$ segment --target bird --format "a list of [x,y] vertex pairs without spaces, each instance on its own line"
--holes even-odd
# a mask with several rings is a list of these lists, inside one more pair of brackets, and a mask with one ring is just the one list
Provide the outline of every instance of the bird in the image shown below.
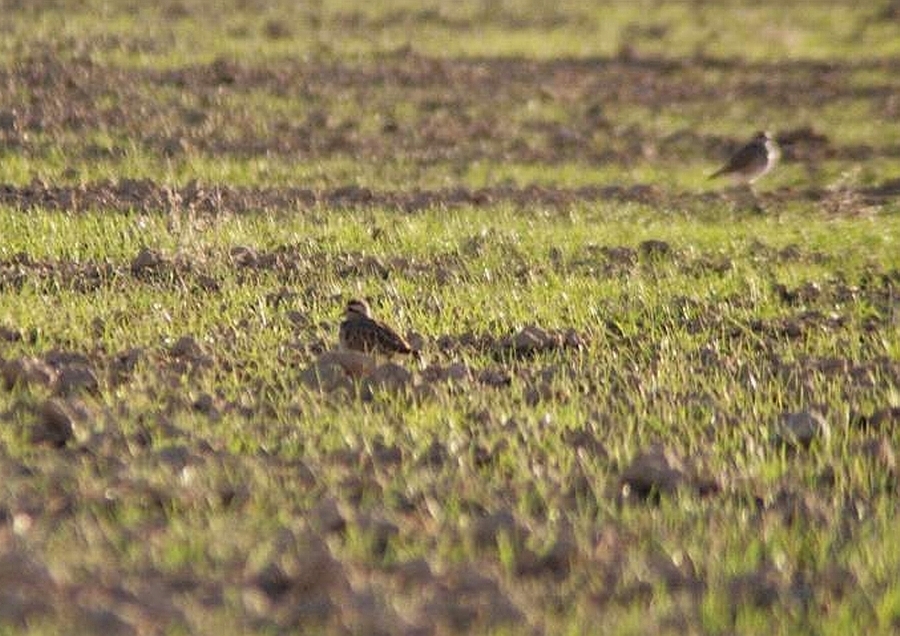
[[751,184],[771,170],[780,158],[780,151],[776,142],[768,131],[759,131],[754,136],[752,140],[736,152],[730,159],[728,163],[709,177],[711,179],[721,176],[728,176],[737,184]]
[[339,327],[339,341],[341,349],[359,351],[369,354],[391,356],[395,354],[415,354],[408,342],[391,327],[373,318],[368,303],[360,299],[351,299],[347,304],[345,310],[345,316]]

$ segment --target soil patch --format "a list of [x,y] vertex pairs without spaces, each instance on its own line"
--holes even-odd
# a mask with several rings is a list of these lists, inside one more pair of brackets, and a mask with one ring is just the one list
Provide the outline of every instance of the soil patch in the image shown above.
[[[606,201],[637,203],[659,207],[701,208],[717,203],[728,205],[741,202],[742,197],[730,192],[672,192],[654,185],[602,185],[571,188],[548,186],[499,186],[471,189],[462,187],[431,190],[378,190],[355,186],[320,189],[296,187],[241,187],[219,184],[202,184],[194,182],[177,188],[148,180],[123,179],[118,181],[102,181],[71,185],[54,185],[36,180],[25,186],[0,184],[0,204],[24,210],[35,209],[61,210],[71,212],[102,209],[106,211],[152,213],[188,210],[199,213],[250,213],[278,210],[293,210],[317,207],[352,209],[371,208],[394,208],[409,213],[428,209],[511,204],[521,208],[536,207],[565,208],[576,204]],[[764,205],[796,201],[829,202],[835,193],[825,188],[782,188],[758,196],[758,202]],[[895,196],[899,187],[894,179],[877,186],[842,190],[840,195],[865,205],[881,203]]]

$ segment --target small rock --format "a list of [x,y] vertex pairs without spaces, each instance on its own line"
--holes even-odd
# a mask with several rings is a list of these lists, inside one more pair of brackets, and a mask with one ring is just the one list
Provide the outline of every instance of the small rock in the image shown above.
[[824,489],[829,489],[834,487],[837,481],[834,467],[827,463],[816,475],[816,483],[819,488]]
[[600,437],[597,433],[586,426],[581,426],[583,427],[564,430],[562,434],[562,440],[566,445],[576,449],[583,449],[592,457],[604,459],[608,459],[608,452]]
[[822,295],[822,289],[820,284],[814,281],[808,281],[798,288],[797,294],[800,299],[806,302],[812,302],[818,300]]
[[439,350],[445,353],[451,353],[459,349],[459,343],[457,339],[447,334],[443,334],[437,339],[436,344]]
[[138,630],[115,611],[109,609],[77,607],[67,618],[69,625],[69,629],[83,633],[102,634],[106,636],[139,636]]
[[796,244],[790,244],[778,251],[778,257],[783,260],[790,261],[794,261],[798,260],[802,257],[803,253],[800,247]]

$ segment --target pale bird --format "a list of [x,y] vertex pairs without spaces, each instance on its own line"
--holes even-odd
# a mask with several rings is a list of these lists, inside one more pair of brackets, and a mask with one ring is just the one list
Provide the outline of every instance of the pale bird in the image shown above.
[[345,311],[345,317],[339,327],[339,340],[341,348],[347,350],[361,351],[368,354],[390,356],[397,353],[404,354],[414,353],[407,341],[393,329],[384,323],[372,318],[370,307],[364,300],[353,299],[348,302]]
[[743,183],[750,184],[771,170],[780,158],[780,150],[769,132],[761,131],[756,133],[753,139],[734,154],[726,165],[711,175],[710,179],[722,176],[728,176],[737,184]]

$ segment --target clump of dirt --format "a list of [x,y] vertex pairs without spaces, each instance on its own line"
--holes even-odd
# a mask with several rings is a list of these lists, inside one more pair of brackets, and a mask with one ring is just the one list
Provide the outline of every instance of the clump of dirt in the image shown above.
[[588,339],[573,329],[547,329],[534,325],[528,325],[517,332],[500,338],[490,334],[477,334],[469,332],[454,336],[449,334],[441,335],[435,339],[435,346],[445,355],[452,356],[464,350],[471,350],[490,353],[494,358],[500,361],[511,358],[529,358],[539,354],[565,350],[579,351],[587,347]]
[[526,358],[547,352],[568,349],[577,351],[583,349],[587,346],[587,342],[575,329],[561,330],[547,330],[535,325],[528,325],[515,334],[499,340],[493,347],[494,355],[502,358],[509,354],[519,358]]
[[620,478],[622,498],[627,499],[632,497],[642,500],[673,494],[681,487],[703,494],[719,492],[719,484],[711,478],[699,476],[695,468],[689,465],[688,461],[678,456],[669,449],[657,444],[639,453],[624,470]]
[[791,412],[782,414],[776,436],[777,442],[790,449],[807,449],[817,440],[824,444],[831,438],[831,429],[825,416],[816,409],[797,412]]
[[6,389],[10,390],[16,386],[21,385],[25,386],[34,384],[45,386],[49,386],[56,380],[57,372],[52,366],[37,358],[20,358],[4,361],[2,373]]

